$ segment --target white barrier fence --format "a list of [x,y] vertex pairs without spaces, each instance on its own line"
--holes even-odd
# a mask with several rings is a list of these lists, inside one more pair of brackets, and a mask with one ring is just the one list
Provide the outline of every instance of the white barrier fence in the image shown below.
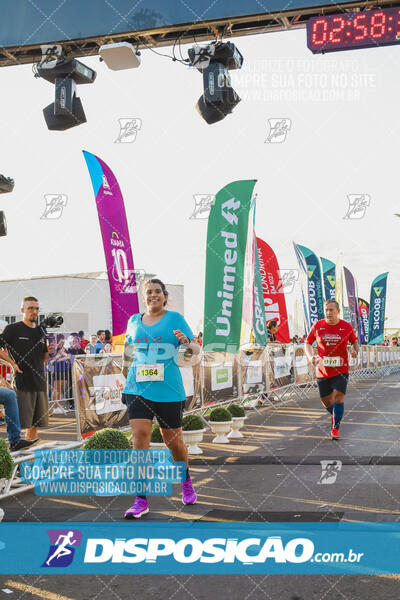
[[[305,398],[311,389],[316,386],[315,370],[306,357],[303,345],[290,345],[272,344],[267,347],[256,348],[251,352],[242,351],[236,355],[219,352],[203,351],[201,357],[193,357],[186,362],[182,357],[178,361],[187,397],[185,413],[193,412],[204,413],[217,404],[244,403],[255,400],[274,406],[276,402],[282,402],[294,396],[300,399]],[[79,439],[105,427],[120,427],[128,424],[125,407],[121,403],[121,395],[124,385],[124,379],[120,371],[121,354],[112,355],[76,357],[73,371],[75,404],[77,419],[77,434]],[[362,346],[357,361],[349,356],[350,381],[380,375],[386,375],[400,368],[400,347],[389,348],[370,346]]]
[[[202,414],[215,405],[228,405],[233,403],[248,404],[255,400],[263,404],[269,403],[273,408],[279,403],[291,398],[305,399],[316,384],[314,367],[308,362],[304,352],[304,346],[272,344],[266,348],[257,348],[252,352],[242,352],[237,355],[213,352],[203,352],[199,360],[183,361],[179,363],[187,396],[186,413],[195,412]],[[123,387],[123,377],[121,373],[121,354],[107,355],[85,355],[75,357],[72,373],[73,400],[75,408],[77,429],[77,441],[53,442],[34,448],[13,453],[14,467],[12,478],[6,483],[6,488],[0,491],[0,499],[32,489],[32,485],[22,483],[18,476],[18,466],[21,461],[34,460],[34,450],[40,448],[67,448],[78,447],[95,431],[110,426],[124,427],[128,425],[126,409],[121,403],[121,395]],[[400,370],[400,347],[363,346],[356,360],[349,357],[350,382],[378,376],[385,376]],[[53,381],[49,378],[50,387]]]

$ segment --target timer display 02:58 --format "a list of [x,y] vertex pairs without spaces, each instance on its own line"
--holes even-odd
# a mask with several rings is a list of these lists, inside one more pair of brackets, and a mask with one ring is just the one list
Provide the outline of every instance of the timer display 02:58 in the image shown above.
[[307,46],[314,53],[321,53],[396,44],[400,44],[400,8],[391,8],[352,13],[314,17],[307,21]]

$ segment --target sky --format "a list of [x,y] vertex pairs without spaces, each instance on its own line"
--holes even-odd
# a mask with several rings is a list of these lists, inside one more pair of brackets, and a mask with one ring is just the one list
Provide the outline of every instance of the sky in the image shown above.
[[[294,241],[335,262],[339,258],[355,275],[360,296],[369,300],[371,281],[379,274],[389,270],[387,311],[387,327],[400,327],[399,280],[400,220],[393,215],[400,211],[398,192],[400,121],[398,107],[400,87],[400,49],[393,47],[349,51],[315,56],[307,49],[305,29],[237,38],[233,40],[244,56],[243,69],[231,72],[232,85],[242,99],[233,112],[218,124],[207,125],[194,109],[203,88],[200,72],[144,49],[139,69],[113,72],[95,57],[80,60],[97,71],[95,84],[78,86],[88,123],[64,132],[48,132],[41,110],[54,100],[54,85],[33,76],[31,65],[1,68],[0,173],[15,178],[14,192],[0,196],[0,210],[5,210],[9,235],[0,239],[0,279],[99,271],[106,269],[93,191],[82,152],[83,148],[102,158],[116,174],[124,197],[135,267],[158,275],[165,282],[185,285],[185,317],[195,329],[203,313],[205,256],[207,220],[190,219],[194,209],[194,194],[214,194],[229,182],[241,179],[257,179],[256,233],[275,249],[281,269],[299,269],[293,249]],[[66,194],[67,203],[59,220],[42,219],[46,194]],[[134,143],[115,143],[119,133],[119,118],[140,118],[141,126]],[[284,142],[268,143],[269,119],[289,119],[291,125]],[[369,202],[362,219],[345,219],[349,204],[348,196],[366,194]],[[287,298],[289,313],[300,292],[298,284]],[[158,51],[170,55],[172,49],[166,46]],[[189,46],[181,45],[184,58]]]

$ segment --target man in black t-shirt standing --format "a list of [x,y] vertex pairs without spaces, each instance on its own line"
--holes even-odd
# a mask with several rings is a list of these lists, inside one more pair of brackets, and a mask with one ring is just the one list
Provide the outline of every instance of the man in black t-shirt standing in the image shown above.
[[37,327],[36,323],[39,311],[39,302],[34,296],[28,296],[23,299],[21,310],[23,317],[23,321],[7,325],[0,337],[0,348],[5,348],[13,360],[19,367],[22,373],[15,373],[15,383],[16,387],[21,429],[27,428],[26,439],[30,441],[36,439],[37,433],[37,427],[46,427],[48,423],[48,403],[46,377],[44,371],[44,365],[48,358],[48,349],[46,339],[41,328]]

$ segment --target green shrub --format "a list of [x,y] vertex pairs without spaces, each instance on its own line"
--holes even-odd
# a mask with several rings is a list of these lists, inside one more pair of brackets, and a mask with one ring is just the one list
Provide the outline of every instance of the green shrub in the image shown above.
[[227,410],[231,413],[232,417],[244,417],[245,415],[245,411],[242,406],[240,406],[237,404],[232,404],[227,407]]
[[85,449],[130,449],[131,446],[127,438],[124,433],[116,429],[110,428],[106,428],[102,430],[97,432],[90,437],[83,447]]
[[212,410],[210,414],[210,421],[230,421],[232,420],[232,416],[230,412],[224,407],[217,407]]
[[157,424],[153,424],[152,429],[151,438],[151,442],[156,443],[162,443],[164,442],[159,425]]
[[189,414],[191,415],[186,415],[183,419],[182,423],[182,427],[183,431],[191,431],[200,430],[204,429],[204,423],[201,418],[197,415],[193,414]]
[[12,474],[13,466],[13,461],[8,448],[7,444],[4,439],[0,439],[0,478],[10,479]]

